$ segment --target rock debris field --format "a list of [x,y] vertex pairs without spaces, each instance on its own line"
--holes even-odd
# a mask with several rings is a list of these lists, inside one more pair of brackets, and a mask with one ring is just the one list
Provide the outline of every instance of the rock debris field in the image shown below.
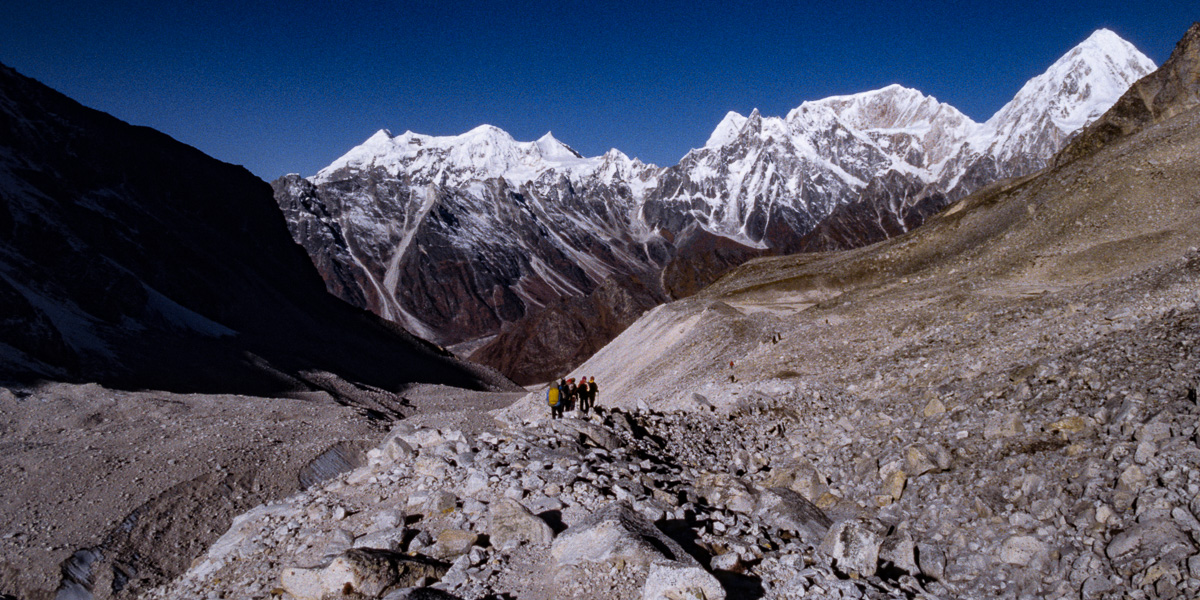
[[1200,438],[1195,383],[1200,361],[1194,338],[1200,318],[1194,301],[1185,300],[1155,319],[1134,319],[1074,350],[1011,373],[979,374],[972,382],[978,395],[949,390],[917,403],[887,404],[847,391],[784,378],[727,386],[740,400],[727,406],[663,412],[648,406],[606,409],[561,420],[443,419],[431,412],[398,424],[362,468],[244,514],[184,576],[147,594],[146,598],[647,598],[1192,598],[1200,595]]

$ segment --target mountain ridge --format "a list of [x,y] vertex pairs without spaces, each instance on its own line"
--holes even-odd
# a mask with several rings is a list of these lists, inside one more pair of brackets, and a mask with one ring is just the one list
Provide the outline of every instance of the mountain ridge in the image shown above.
[[[517,142],[497,127],[481,126],[459,136],[376,135],[312,177],[303,193],[299,175],[279,179],[274,186],[297,242],[307,247],[334,294],[359,289],[342,297],[381,314],[405,315],[400,322],[441,344],[451,345],[515,329],[518,318],[540,310],[556,297],[586,297],[608,277],[635,274],[660,298],[675,297],[661,274],[691,272],[697,290],[733,264],[706,263],[702,269],[682,264],[697,257],[680,255],[672,240],[690,226],[729,240],[740,248],[733,257],[849,247],[910,230],[951,202],[997,179],[1027,174],[1041,168],[1068,135],[1057,124],[1097,114],[1117,97],[1109,92],[1148,73],[1154,65],[1137,50],[1107,30],[1100,30],[1058,60],[984,124],[976,123],[953,107],[899,84],[867,92],[804,102],[783,118],[727,113],[702,147],[691,150],[673,167],[650,166],[615,150],[598,157],[580,157],[561,142]],[[415,261],[443,272],[426,283],[404,291],[406,278],[396,276],[400,264]],[[450,296],[471,315],[456,323],[449,307],[432,310]],[[541,369],[536,373],[508,373],[527,384],[560,374]],[[439,258],[419,258],[432,244],[454,248]],[[339,235],[309,237],[318,226],[331,227],[338,220]],[[515,253],[495,247],[493,239],[506,239],[521,250]],[[408,234],[397,235],[389,224],[403,224]],[[520,225],[509,219],[523,212]],[[539,326],[525,319],[520,328]],[[324,212],[304,207],[326,205]]]

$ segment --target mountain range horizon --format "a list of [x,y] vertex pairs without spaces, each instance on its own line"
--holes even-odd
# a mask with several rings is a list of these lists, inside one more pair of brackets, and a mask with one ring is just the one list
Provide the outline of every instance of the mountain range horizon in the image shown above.
[[[727,123],[734,122],[743,122],[749,116],[762,114],[758,108],[753,108],[748,115],[743,115],[733,110],[729,110],[721,121],[715,127],[705,144],[690,149],[675,163],[682,162],[692,152],[712,145],[716,137],[728,128]],[[875,94],[896,88],[921,93],[922,96],[940,104],[935,96],[931,95],[926,96],[921,90],[898,83],[892,83],[875,89],[837,94],[816,100],[805,100],[800,103],[829,101]],[[1101,27],[1092,32],[1087,38],[1074,48],[1079,49],[1090,45],[1116,42],[1126,44],[1130,44],[1109,28]],[[510,138],[514,137],[501,127],[484,122],[458,135],[422,136],[442,140],[458,138],[479,131],[494,129],[501,131]],[[363,146],[383,136],[390,138],[421,135],[408,128],[398,136],[392,133],[391,128],[383,127],[376,131],[363,142]],[[548,138],[568,148],[579,157],[584,157],[570,146],[554,137],[552,129],[546,129],[546,133],[537,140],[539,142]],[[1012,101],[997,109],[985,122],[990,121],[1000,116]],[[346,158],[344,154],[320,171],[328,170]],[[656,162],[642,161],[635,155],[632,159],[650,166],[658,166]],[[605,154],[615,151],[627,155],[618,146],[611,146]],[[964,114],[962,115],[976,125],[982,125]],[[299,172],[293,171],[284,175],[304,175]]]
[[[950,105],[903,85],[803,102],[781,118],[731,112],[715,126],[704,145],[689,152],[676,165],[661,167],[632,159],[615,148],[598,157],[585,157],[549,133],[532,142],[520,142],[498,127],[483,124],[455,137],[379,131],[309,178],[289,174],[273,183],[296,240],[308,250],[333,294],[497,369],[527,385],[557,375],[595,351],[648,307],[695,292],[741,262],[757,256],[856,247],[908,231],[951,202],[994,181],[1039,170],[1073,132],[1100,116],[1134,81],[1154,70],[1154,62],[1110,30],[1100,28],[1027,83],[987,121],[977,123]],[[561,343],[539,331],[575,330]],[[611,315],[607,305],[623,307]]]

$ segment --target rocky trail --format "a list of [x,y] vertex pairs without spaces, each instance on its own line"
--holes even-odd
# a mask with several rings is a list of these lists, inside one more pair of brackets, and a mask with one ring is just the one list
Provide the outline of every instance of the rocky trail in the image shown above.
[[791,378],[727,384],[737,402],[707,409],[701,396],[688,408],[666,412],[644,402],[636,409],[610,408],[561,420],[515,419],[504,410],[491,413],[501,419],[447,419],[430,412],[399,424],[363,468],[243,515],[187,574],[146,598],[962,598],[1183,598],[1200,596],[1200,441],[1195,383],[1200,364],[1195,335],[1200,319],[1194,300],[1184,300],[1153,318],[1126,315],[1073,349],[1016,370],[976,374],[962,384],[917,398],[883,399]]

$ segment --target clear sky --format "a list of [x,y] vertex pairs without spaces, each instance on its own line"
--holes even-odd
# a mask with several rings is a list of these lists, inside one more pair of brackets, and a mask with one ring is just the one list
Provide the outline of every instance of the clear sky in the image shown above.
[[903,84],[952,104],[977,121],[986,120],[1032,78],[1099,27],[1113,29],[1160,65],[1200,11],[1195,0],[1054,2],[1013,0],[982,3],[938,1],[745,2],[696,0],[654,2],[390,1],[136,0],[0,1],[0,61],[84,103],[135,124],[154,127],[221,160],[244,165],[265,180],[293,171],[309,176],[381,128],[449,136],[488,122],[527,142],[549,131],[587,157],[614,148],[657,165],[673,165],[690,149],[701,145],[728,110],[780,117],[803,101]]

